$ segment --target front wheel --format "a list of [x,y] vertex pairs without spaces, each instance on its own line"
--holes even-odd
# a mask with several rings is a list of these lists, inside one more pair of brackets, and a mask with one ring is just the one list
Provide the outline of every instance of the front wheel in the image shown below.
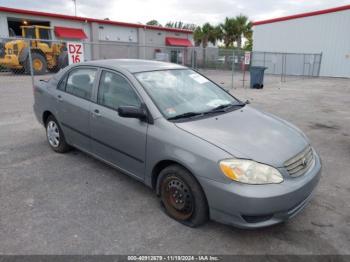
[[30,65],[29,56],[27,58],[25,62],[26,73],[30,74],[31,72],[30,67],[32,64],[32,67],[34,75],[41,75],[46,73],[47,71],[47,63],[46,58],[42,55],[36,52],[32,52],[34,53],[31,53],[32,62]]
[[70,150],[70,146],[66,143],[65,138],[63,132],[58,123],[56,119],[51,115],[52,116],[49,116],[46,122],[46,133],[48,142],[51,148],[56,152],[60,153],[64,153]]
[[208,219],[209,215],[207,201],[202,188],[190,172],[178,165],[171,165],[162,170],[159,176],[158,181],[161,202],[164,207],[166,213],[171,217],[181,223],[191,227],[196,227],[205,223]]

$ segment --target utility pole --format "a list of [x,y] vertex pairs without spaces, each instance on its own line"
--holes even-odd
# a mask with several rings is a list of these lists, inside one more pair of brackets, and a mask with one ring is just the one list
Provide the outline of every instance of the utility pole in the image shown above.
[[77,5],[76,0],[71,0],[74,2],[75,10],[75,16],[77,16]]

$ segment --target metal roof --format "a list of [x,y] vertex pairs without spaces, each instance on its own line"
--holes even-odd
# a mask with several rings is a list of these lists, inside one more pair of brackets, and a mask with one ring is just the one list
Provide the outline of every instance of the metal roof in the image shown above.
[[253,25],[256,26],[260,25],[267,24],[284,21],[301,18],[307,17],[314,16],[331,13],[348,10],[350,10],[350,5],[347,5],[343,6],[332,8],[321,10],[310,12],[293,15],[287,16],[271,19],[264,20],[253,22]]
[[38,11],[19,9],[4,7],[0,6],[0,12],[4,12],[20,14],[27,15],[47,17],[69,20],[85,22],[96,22],[102,24],[107,24],[121,26],[139,28],[141,28],[153,30],[160,30],[164,31],[184,33],[188,33],[192,34],[193,32],[191,30],[172,28],[163,27],[157,26],[153,26],[141,24],[123,22],[107,20],[91,18],[75,16],[44,12]]

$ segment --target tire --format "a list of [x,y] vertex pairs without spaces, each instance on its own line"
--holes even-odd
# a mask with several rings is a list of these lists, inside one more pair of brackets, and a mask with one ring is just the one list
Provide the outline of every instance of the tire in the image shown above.
[[50,146],[55,152],[60,153],[64,153],[68,152],[71,148],[66,142],[63,132],[57,120],[51,115],[47,118],[45,125],[46,129],[46,135],[48,142]]
[[166,214],[177,221],[189,227],[196,227],[205,223],[209,217],[209,211],[207,201],[204,193],[200,185],[190,172],[178,165],[171,165],[161,171],[158,178],[157,184],[160,195],[160,200]]
[[[38,53],[34,52],[32,52],[31,56],[32,60],[32,64],[33,70],[34,75],[41,75],[46,73],[47,71],[47,62],[44,56]],[[30,65],[29,56],[28,56],[25,62],[26,73],[30,74],[31,70],[30,69]],[[40,67],[39,65],[40,63]]]
[[68,67],[68,55],[67,51],[62,51],[58,57],[57,62],[58,60],[57,65],[58,69],[62,69],[66,67],[67,65]]

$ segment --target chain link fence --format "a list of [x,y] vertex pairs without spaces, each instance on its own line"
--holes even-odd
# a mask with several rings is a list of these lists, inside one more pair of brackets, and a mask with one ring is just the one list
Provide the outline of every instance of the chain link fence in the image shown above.
[[[251,66],[261,66],[266,67],[265,76],[265,86],[271,83],[281,83],[293,80],[319,76],[322,58],[322,54],[277,53],[267,52],[252,52],[248,54],[241,50],[212,47],[184,47],[148,45],[144,46],[132,43],[120,43],[108,41],[102,41],[97,43],[87,42],[82,42],[83,60],[87,61],[103,59],[143,59],[169,62],[184,65],[197,70],[227,88],[249,87],[249,70]],[[69,51],[67,47],[68,42],[62,41],[16,38],[8,38],[0,37],[0,77],[18,77],[31,76],[33,83],[36,78],[45,78],[65,67],[69,64]]]

